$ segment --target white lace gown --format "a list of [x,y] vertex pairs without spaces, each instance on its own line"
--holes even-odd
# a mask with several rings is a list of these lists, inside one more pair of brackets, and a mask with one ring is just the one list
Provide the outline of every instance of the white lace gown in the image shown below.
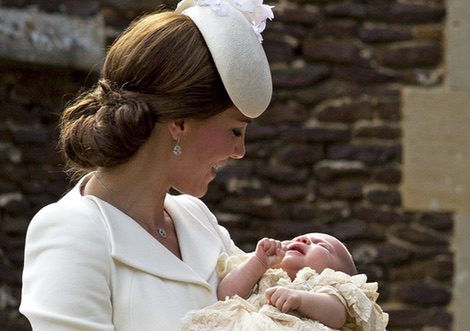
[[[368,283],[366,275],[362,274],[352,276],[326,268],[320,275],[312,269],[307,267],[299,271],[295,280],[291,281],[287,274],[282,269],[269,269],[261,279],[248,299],[235,296],[215,303],[203,309],[189,312],[183,319],[181,331],[282,331],[286,330],[311,331],[329,331],[334,330],[317,321],[311,320],[291,312],[283,313],[273,306],[266,303],[265,290],[273,286],[281,286],[295,289],[335,295],[341,300],[347,309],[348,316],[346,325],[340,330],[347,331],[384,331],[388,322],[388,316],[376,302],[378,296],[377,289],[377,283]],[[223,255],[219,261],[218,270],[221,275],[225,274],[247,257],[242,256],[230,257]]]

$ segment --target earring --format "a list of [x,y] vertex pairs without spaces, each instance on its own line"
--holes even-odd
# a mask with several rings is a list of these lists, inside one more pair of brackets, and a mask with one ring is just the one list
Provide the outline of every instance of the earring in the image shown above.
[[180,156],[182,153],[182,149],[179,143],[179,137],[178,140],[177,139],[176,143],[173,148],[172,151],[175,156]]

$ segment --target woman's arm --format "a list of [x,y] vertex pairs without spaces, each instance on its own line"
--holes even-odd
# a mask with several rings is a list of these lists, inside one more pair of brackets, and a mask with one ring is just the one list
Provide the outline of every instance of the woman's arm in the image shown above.
[[281,243],[276,240],[265,238],[258,242],[255,252],[246,261],[230,272],[220,281],[218,288],[217,295],[219,300],[223,300],[228,296],[239,295],[240,297],[247,298],[255,285],[266,271],[269,268],[279,263],[285,253],[281,249]]
[[110,267],[111,259],[108,246],[106,230],[98,218],[92,219],[87,212],[52,205],[43,210],[33,219],[27,232],[23,278],[22,300],[20,311],[27,317],[35,331],[64,331],[79,330],[108,331],[113,330],[110,281]]
[[284,313],[290,310],[294,310],[309,318],[320,322],[331,328],[339,329],[345,324],[347,316],[346,308],[336,296],[328,294],[318,293],[284,288],[279,286],[276,286],[266,290],[266,296],[270,303]]

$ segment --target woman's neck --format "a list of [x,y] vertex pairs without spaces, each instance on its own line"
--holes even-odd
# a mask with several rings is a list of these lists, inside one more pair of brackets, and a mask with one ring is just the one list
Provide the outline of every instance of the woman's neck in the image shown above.
[[116,207],[132,218],[142,226],[149,231],[159,228],[164,224],[164,202],[168,187],[165,186],[162,179],[157,178],[146,175],[146,172],[139,172],[138,168],[126,166],[119,166],[119,168],[108,169],[104,170],[101,169],[94,172],[86,185],[84,193],[94,195]]

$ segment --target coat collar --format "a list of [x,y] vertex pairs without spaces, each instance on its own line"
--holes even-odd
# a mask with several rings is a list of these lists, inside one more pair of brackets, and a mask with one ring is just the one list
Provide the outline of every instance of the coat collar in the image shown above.
[[162,278],[177,281],[194,283],[212,289],[208,282],[215,269],[218,256],[224,249],[221,241],[211,229],[206,215],[206,219],[201,219],[196,210],[196,215],[176,197],[167,194],[165,201],[165,208],[173,218],[181,251],[182,261],[178,258],[159,242],[155,239],[130,217],[118,209],[104,201],[94,196],[85,196],[95,202],[101,212],[102,218],[110,233],[110,244],[111,254],[114,259],[131,267]]

